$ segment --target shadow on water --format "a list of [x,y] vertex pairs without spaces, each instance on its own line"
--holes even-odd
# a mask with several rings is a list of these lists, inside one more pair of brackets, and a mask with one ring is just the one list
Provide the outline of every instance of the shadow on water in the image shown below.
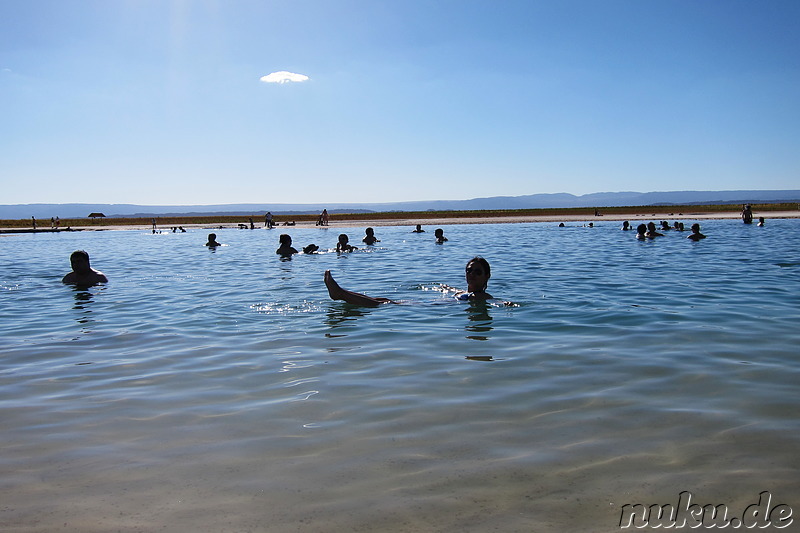
[[[91,333],[93,325],[97,322],[93,317],[93,308],[95,305],[95,294],[85,286],[74,286],[74,303],[72,309],[77,312],[75,319],[79,325],[81,334],[86,334]],[[94,287],[98,290],[103,290],[103,287]]]
[[91,315],[92,311],[91,307],[94,301],[94,295],[85,287],[75,286],[74,301],[73,309],[79,311],[78,315],[76,319],[79,324],[85,325],[92,322]]
[[489,339],[489,333],[494,329],[492,326],[492,318],[489,312],[490,306],[484,301],[476,301],[471,303],[465,310],[468,320],[465,330],[469,333],[466,338],[474,340],[485,341]]
[[345,332],[335,333],[335,330],[353,325],[351,323],[359,318],[367,315],[371,310],[367,308],[352,305],[346,303],[330,309],[326,314],[326,324],[332,330],[325,333],[325,337],[331,338],[348,336]]

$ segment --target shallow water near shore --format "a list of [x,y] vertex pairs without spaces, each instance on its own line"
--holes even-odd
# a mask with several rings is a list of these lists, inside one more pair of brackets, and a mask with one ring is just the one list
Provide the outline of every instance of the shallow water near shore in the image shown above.
[[[9,235],[1,238],[0,301],[0,526],[3,531],[505,531],[618,531],[622,505],[678,503],[678,493],[690,490],[699,504],[725,504],[734,517],[768,490],[774,501],[799,510],[800,386],[800,220],[768,220],[765,228],[729,220],[702,222],[706,240],[695,243],[673,230],[652,241],[638,242],[616,222],[568,223],[454,225],[444,227],[449,243],[434,245],[433,226],[420,235],[403,226],[375,228],[379,243],[346,255],[329,252],[342,230],[358,245],[364,228],[290,228],[215,231],[223,247],[206,249],[207,230],[157,234],[123,231]],[[488,291],[513,305],[458,302],[440,286],[465,287],[463,265],[474,255],[486,256],[493,269]],[[60,284],[74,249],[85,249],[111,282],[84,290]],[[344,288],[395,299],[401,304],[362,309],[329,299],[322,278],[328,268]],[[325,252],[282,260],[275,254],[280,232],[292,235],[296,249],[314,241]]]

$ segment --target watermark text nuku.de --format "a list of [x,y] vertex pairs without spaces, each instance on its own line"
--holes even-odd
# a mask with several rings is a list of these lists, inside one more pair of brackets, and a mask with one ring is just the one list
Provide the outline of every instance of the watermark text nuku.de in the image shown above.
[[623,504],[619,524],[620,528],[715,528],[763,528],[772,527],[780,529],[790,526],[793,522],[791,506],[781,503],[774,503],[770,492],[764,491],[759,494],[758,502],[747,506],[740,514],[730,514],[726,504],[712,504],[700,505],[692,502],[692,494],[688,490],[678,494],[678,504],[665,504],[661,505]]

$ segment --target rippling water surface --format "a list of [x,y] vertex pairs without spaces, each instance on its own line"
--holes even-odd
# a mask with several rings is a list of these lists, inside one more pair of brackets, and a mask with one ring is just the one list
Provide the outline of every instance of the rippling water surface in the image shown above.
[[[704,221],[705,241],[694,243],[675,231],[653,241],[638,242],[615,222],[599,222],[593,228],[550,224],[446,225],[447,244],[433,244],[433,229],[414,235],[409,227],[376,227],[379,244],[350,254],[323,253],[280,260],[274,252],[280,230],[216,230],[221,248],[204,248],[207,231],[154,235],[136,230],[0,236],[0,528],[4,531],[618,531],[622,505],[677,503],[680,491],[691,491],[699,504],[726,504],[733,516],[766,492],[800,512],[798,469],[800,386],[800,220],[768,220],[766,227],[746,226],[737,221]],[[478,253],[492,263],[491,293],[514,305],[462,303],[442,291],[442,284],[464,288],[463,266]],[[86,249],[111,282],[84,290],[60,284],[74,249]],[[345,288],[402,302],[368,310],[329,300],[322,278],[328,268]],[[359,243],[364,228],[288,228],[297,249],[311,242],[332,249],[341,230]]]

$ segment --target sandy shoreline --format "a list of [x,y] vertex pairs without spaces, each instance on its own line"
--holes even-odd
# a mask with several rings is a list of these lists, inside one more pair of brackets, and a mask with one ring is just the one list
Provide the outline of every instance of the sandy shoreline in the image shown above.
[[[609,221],[620,222],[628,219],[635,227],[638,223],[652,221],[740,219],[740,212],[686,212],[667,214],[662,213],[648,214],[618,215],[614,214],[597,216],[575,215],[522,216],[494,216],[451,218],[418,218],[338,220],[333,219],[328,227],[349,227],[414,226],[419,223],[426,229],[431,230],[431,226],[467,224],[527,223],[592,222],[596,224]],[[92,231],[125,230],[149,231],[153,228],[148,224],[113,225],[88,224],[84,226],[72,226],[71,231]],[[772,211],[761,213],[754,211],[754,219],[763,216],[767,219],[800,218],[800,210],[795,211]],[[36,231],[44,233],[54,231],[68,231],[66,227],[52,230],[48,227],[41,227],[36,230],[29,228],[0,228],[0,233],[26,233]],[[239,227],[238,223],[226,223],[218,225],[204,224],[188,224],[181,226],[187,229],[222,229]],[[303,228],[316,227],[315,222],[303,221],[291,226],[278,225],[273,229],[290,231],[294,228]],[[171,231],[172,225],[157,226],[160,231]],[[263,229],[263,225],[256,224],[255,229]]]

